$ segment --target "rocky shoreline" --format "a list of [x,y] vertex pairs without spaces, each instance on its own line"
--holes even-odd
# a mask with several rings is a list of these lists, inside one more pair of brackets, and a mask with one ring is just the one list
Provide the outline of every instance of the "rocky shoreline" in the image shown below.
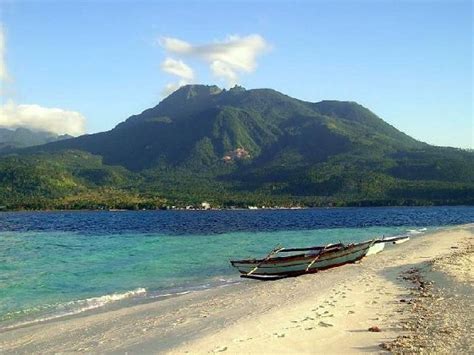
[[444,353],[448,354],[461,353],[474,354],[474,276],[472,267],[474,259],[474,246],[471,239],[458,246],[452,246],[456,251],[450,255],[439,257],[429,261],[418,264],[402,273],[399,277],[407,283],[410,291],[410,297],[401,299],[400,302],[406,304],[406,308],[402,311],[405,316],[401,321],[401,327],[406,333],[389,342],[382,343],[381,348],[397,354],[416,353]]

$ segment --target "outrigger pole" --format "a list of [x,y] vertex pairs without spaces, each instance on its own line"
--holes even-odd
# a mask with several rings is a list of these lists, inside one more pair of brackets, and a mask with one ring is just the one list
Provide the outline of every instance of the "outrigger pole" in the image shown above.
[[284,247],[277,247],[270,252],[265,259],[264,259],[250,271],[246,274],[245,275],[245,276],[249,276],[255,272],[259,267],[274,255],[275,255],[285,249]]

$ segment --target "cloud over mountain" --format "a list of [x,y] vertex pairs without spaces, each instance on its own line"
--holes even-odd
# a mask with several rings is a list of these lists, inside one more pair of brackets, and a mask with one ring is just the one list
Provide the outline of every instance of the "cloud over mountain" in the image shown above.
[[183,79],[184,80],[190,81],[194,78],[194,74],[192,69],[181,60],[177,60],[170,58],[166,58],[164,62],[163,62],[161,66],[162,70],[166,72],[177,76]]
[[12,128],[27,127],[33,130],[52,132],[58,134],[67,134],[75,136],[85,133],[85,117],[78,112],[66,110],[58,108],[51,108],[43,107],[38,105],[24,104],[17,105],[13,101],[9,101],[5,104],[0,106],[0,127]]
[[184,85],[189,84],[193,81],[194,77],[194,73],[191,67],[190,67],[181,60],[177,60],[169,57],[162,62],[161,67],[162,70],[167,73],[178,77],[179,81],[175,83],[171,83],[167,84],[163,91],[163,95],[167,96],[176,90],[180,87]]
[[[85,117],[78,112],[66,110],[59,108],[49,108],[34,104],[17,104],[11,99],[0,105],[0,127],[11,128],[16,128],[23,127],[38,131],[44,131],[59,134],[67,134],[75,136],[85,133]],[[2,24],[0,24],[0,95],[6,100],[8,95],[5,89],[6,83],[11,79],[8,73],[7,65],[5,57],[6,51],[6,43],[4,30]]]
[[215,77],[225,81],[227,85],[232,86],[238,83],[240,74],[253,72],[257,66],[257,58],[270,49],[270,46],[264,38],[257,34],[252,34],[244,37],[236,36],[230,36],[222,41],[198,45],[194,45],[180,39],[171,37],[165,37],[161,38],[160,43],[168,54],[190,59],[197,59],[207,64],[210,70]]

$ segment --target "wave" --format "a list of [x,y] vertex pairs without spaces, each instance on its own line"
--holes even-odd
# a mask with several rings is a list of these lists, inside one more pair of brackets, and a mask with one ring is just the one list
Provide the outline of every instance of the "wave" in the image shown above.
[[129,291],[122,293],[113,293],[113,294],[90,298],[82,300],[71,301],[64,304],[67,308],[71,306],[75,308],[79,306],[78,308],[80,312],[105,306],[107,304],[118,301],[133,297],[146,295],[147,290],[144,288],[137,288],[137,289]]
[[[110,304],[128,299],[132,299],[136,298],[143,299],[164,299],[177,296],[185,295],[196,291],[200,291],[215,287],[223,287],[242,282],[233,278],[227,278],[217,277],[212,282],[199,285],[174,288],[163,294],[163,290],[157,291],[149,291],[145,288],[139,288],[121,293],[115,293],[61,303],[40,305],[30,308],[16,311],[8,313],[0,318],[0,331],[9,330],[52,320],[64,317],[77,315],[84,312],[100,308]],[[9,323],[1,323],[5,321]]]
[[[48,314],[36,319],[29,320],[0,328],[0,330],[6,330],[34,324],[51,320],[63,317],[75,315],[91,310],[103,307],[109,304],[123,300],[136,297],[142,297],[147,294],[147,290],[144,288],[137,288],[137,289],[124,292],[125,293],[116,293],[95,297],[51,305],[47,307],[49,310]],[[22,310],[14,313],[28,313],[28,310]],[[32,311],[39,309],[37,308],[33,308]],[[44,309],[45,307],[40,307]]]

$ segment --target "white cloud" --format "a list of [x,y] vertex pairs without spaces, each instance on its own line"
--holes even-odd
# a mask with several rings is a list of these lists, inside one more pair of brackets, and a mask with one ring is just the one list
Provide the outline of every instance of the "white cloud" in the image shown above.
[[162,70],[170,74],[175,75],[179,77],[184,80],[191,82],[194,78],[194,73],[192,69],[181,60],[177,60],[170,58],[166,58],[164,62],[161,65]]
[[161,65],[161,69],[165,72],[179,77],[179,81],[174,83],[168,83],[162,91],[162,95],[166,97],[167,96],[182,86],[189,84],[194,80],[194,73],[191,67],[190,67],[181,60],[177,60],[172,58],[166,58]]
[[12,128],[25,127],[35,130],[52,132],[58,134],[67,134],[75,136],[85,133],[85,117],[78,112],[65,110],[58,108],[48,108],[37,105],[23,104],[18,105],[10,100],[5,104],[0,106],[0,127]]
[[225,80],[230,87],[238,83],[239,74],[253,72],[257,66],[257,57],[267,51],[270,47],[263,37],[257,34],[253,34],[245,37],[233,36],[229,36],[226,40],[202,45],[193,45],[180,39],[169,37],[165,37],[161,39],[160,43],[165,50],[171,54],[191,58],[196,58],[202,60],[208,64],[211,71],[217,78]]
[[178,53],[186,53],[190,51],[192,51],[193,47],[188,43],[182,40],[174,38],[168,37],[163,37],[161,41],[162,46],[167,50],[171,52]]
[[[0,104],[0,127],[13,128],[25,127],[37,131],[45,131],[60,134],[68,134],[73,136],[82,135],[85,131],[85,117],[78,112],[66,110],[58,108],[50,108],[44,107],[34,104],[16,104],[13,100],[9,100],[4,104]],[[6,82],[11,80],[8,74],[7,66],[5,58],[6,52],[6,43],[4,29],[0,22],[0,96],[8,97],[5,91]]]
[[181,87],[190,83],[183,80],[180,80],[180,81],[173,83],[168,83],[162,91],[163,98],[168,96],[172,93],[177,90]]

